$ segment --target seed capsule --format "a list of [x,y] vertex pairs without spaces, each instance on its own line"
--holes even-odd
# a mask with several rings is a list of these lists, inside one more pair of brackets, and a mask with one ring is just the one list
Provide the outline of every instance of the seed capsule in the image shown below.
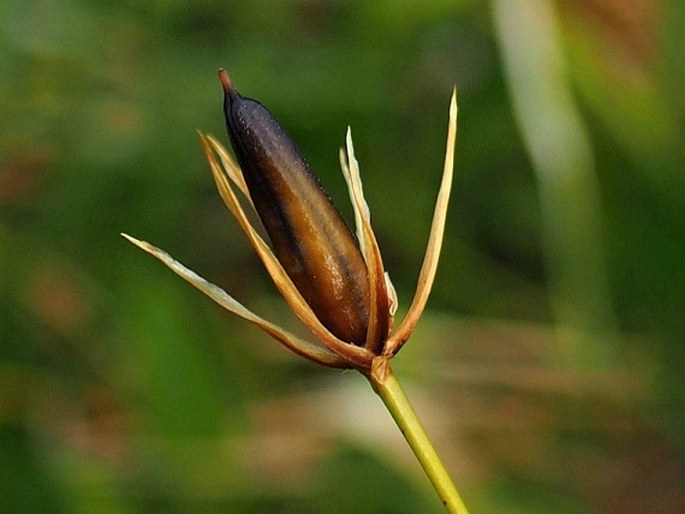
[[366,265],[356,241],[346,224],[295,145],[269,111],[257,101],[242,97],[234,88],[223,68],[218,73],[225,91],[224,106],[228,134],[256,210],[272,244],[273,251],[288,275],[321,322],[340,339],[360,346],[364,346],[369,320],[369,288]]

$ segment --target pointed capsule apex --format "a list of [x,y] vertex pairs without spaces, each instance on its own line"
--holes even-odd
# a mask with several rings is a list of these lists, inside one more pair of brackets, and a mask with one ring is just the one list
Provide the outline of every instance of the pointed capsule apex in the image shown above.
[[229,76],[222,66],[218,71],[218,76],[224,90],[226,94],[234,92],[234,88],[231,80]]

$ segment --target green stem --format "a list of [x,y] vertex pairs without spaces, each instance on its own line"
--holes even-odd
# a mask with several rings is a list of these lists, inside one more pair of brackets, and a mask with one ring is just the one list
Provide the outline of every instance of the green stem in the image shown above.
[[468,514],[468,511],[450,477],[433,446],[401,386],[390,369],[389,365],[384,366],[383,373],[371,373],[366,375],[375,391],[380,397],[386,406],[425,472],[448,512],[458,514]]

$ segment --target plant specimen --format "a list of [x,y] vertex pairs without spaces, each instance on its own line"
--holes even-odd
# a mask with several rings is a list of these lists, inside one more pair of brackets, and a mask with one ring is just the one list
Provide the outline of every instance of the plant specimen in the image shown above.
[[[361,179],[349,128],[346,139],[346,151],[340,151],[340,162],[354,211],[356,234],[352,234],[295,145],[269,111],[257,101],[244,97],[237,92],[226,72],[221,68],[219,75],[224,91],[224,109],[229,137],[237,162],[215,138],[200,133],[200,139],[220,195],[240,225],[279,291],[293,312],[312,334],[317,342],[305,340],[255,314],[224,291],[185,267],[162,250],[124,234],[127,239],[160,260],[180,276],[229,311],[251,322],[295,353],[322,365],[357,370],[367,378],[390,412],[449,512],[466,513],[466,508],[392,371],[390,362],[410,337],[424,309],[436,272],[443,235],[453,172],[457,110],[455,89],[450,103],[447,145],[443,172],[427,248],[414,297],[405,317],[393,328],[397,299],[371,226],[369,209],[363,194]],[[269,237],[271,246],[264,241],[246,215],[244,204],[254,209]],[[237,191],[245,198],[241,203]]]

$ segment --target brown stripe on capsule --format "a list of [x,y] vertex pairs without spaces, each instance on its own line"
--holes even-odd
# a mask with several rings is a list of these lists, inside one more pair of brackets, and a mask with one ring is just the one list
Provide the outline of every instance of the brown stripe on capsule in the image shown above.
[[257,101],[243,97],[236,91],[227,74],[221,68],[219,76],[225,92],[224,108],[228,132],[233,149],[239,162],[255,208],[270,238],[274,252],[284,269],[319,319],[332,333],[342,340],[361,346],[365,343],[369,317],[369,289],[366,266],[357,243],[344,221],[293,142],[268,110]]

